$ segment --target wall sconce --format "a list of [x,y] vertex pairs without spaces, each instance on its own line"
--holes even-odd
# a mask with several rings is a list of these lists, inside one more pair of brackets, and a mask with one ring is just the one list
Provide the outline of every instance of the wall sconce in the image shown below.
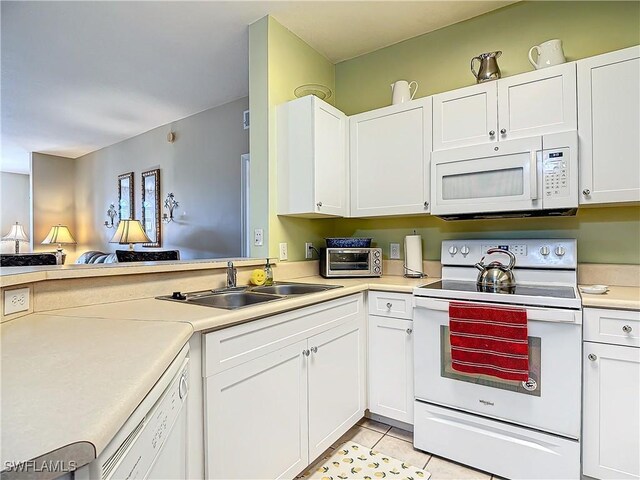
[[118,214],[114,203],[109,204],[109,208],[106,213],[109,218],[109,220],[104,222],[105,227],[108,228],[113,228],[115,227],[114,223],[114,219]]
[[169,223],[174,221],[174,217],[173,213],[175,208],[179,207],[179,203],[176,201],[173,193],[169,193],[167,197],[164,202],[164,208],[169,210],[169,214],[163,213],[162,219],[164,223]]

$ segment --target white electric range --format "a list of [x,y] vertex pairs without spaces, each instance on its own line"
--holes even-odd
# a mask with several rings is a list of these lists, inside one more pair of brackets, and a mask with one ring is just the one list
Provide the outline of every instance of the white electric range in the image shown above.
[[[478,240],[446,241],[442,244],[442,281],[414,289],[414,324],[415,398],[414,443],[417,448],[505,477],[523,479],[580,478],[581,362],[582,310],[577,288],[577,241],[570,239]],[[458,372],[452,369],[449,336],[449,306],[451,302],[509,308],[516,306],[526,311],[529,343],[529,380],[521,382],[503,380],[490,376]],[[473,266],[493,247],[505,248],[516,255],[515,275],[517,284],[516,288],[486,291],[476,285],[478,270]],[[487,260],[499,260],[506,265],[509,259],[505,254],[490,254]]]

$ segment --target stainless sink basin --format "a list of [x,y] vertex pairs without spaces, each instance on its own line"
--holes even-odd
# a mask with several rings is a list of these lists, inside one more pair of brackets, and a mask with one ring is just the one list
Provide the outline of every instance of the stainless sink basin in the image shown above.
[[251,292],[258,292],[268,294],[272,294],[288,296],[293,295],[300,295],[314,293],[328,290],[333,288],[337,288],[340,286],[328,285],[307,284],[285,283],[282,283],[269,286],[260,286],[251,288]]
[[291,296],[310,294],[340,287],[340,285],[327,285],[281,282],[270,286],[246,287],[235,287],[226,289],[201,291],[183,294],[176,292],[172,295],[155,297],[159,299],[225,309],[238,309],[266,302],[281,300]]
[[234,291],[232,292],[222,292],[207,294],[191,297],[187,297],[187,303],[191,303],[199,305],[228,309],[235,309],[275,300],[281,299],[281,296],[250,292],[246,291]]

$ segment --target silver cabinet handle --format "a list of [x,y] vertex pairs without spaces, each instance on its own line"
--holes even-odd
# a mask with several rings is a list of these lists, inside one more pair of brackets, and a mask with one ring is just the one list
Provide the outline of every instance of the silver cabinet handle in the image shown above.
[[318,349],[318,347],[316,346],[312,346],[314,347],[310,347],[312,348],[310,349],[312,353],[317,353]]
[[390,310],[391,310],[392,306],[392,303],[388,302],[386,305],[387,309]]
[[429,202],[427,201],[424,202],[424,207],[427,208],[429,207]]
[[412,334],[412,330],[411,328],[407,328],[406,331],[407,334],[410,335]]
[[318,208],[319,207],[322,207],[322,202],[321,201],[316,204]]
[[593,361],[597,360],[597,356],[593,353],[588,355],[588,359],[591,361]]
[[582,192],[585,197],[589,196],[591,192],[590,191],[589,189],[584,189]]
[[310,354],[310,350],[308,349],[304,349],[302,352],[303,355],[308,357]]
[[502,135],[506,135],[507,132],[506,129],[505,130],[504,128],[500,130],[500,132]]
[[493,130],[492,129],[489,133],[490,137],[496,136],[495,135],[495,131]]
[[624,325],[622,328],[623,332],[628,334],[631,333],[633,329],[632,328],[630,325]]

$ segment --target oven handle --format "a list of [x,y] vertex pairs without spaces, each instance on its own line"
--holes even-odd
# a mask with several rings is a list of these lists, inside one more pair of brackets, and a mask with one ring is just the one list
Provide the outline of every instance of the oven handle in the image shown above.
[[[570,310],[554,308],[534,307],[530,306],[524,307],[514,306],[512,308],[522,308],[526,309],[528,320],[541,321],[556,323],[567,323],[582,324],[582,312],[579,310]],[[414,297],[414,307],[446,312],[449,312],[449,300],[444,300],[420,297]],[[501,308],[500,305],[478,302],[455,301],[458,303],[463,303],[478,304],[495,308]]]

